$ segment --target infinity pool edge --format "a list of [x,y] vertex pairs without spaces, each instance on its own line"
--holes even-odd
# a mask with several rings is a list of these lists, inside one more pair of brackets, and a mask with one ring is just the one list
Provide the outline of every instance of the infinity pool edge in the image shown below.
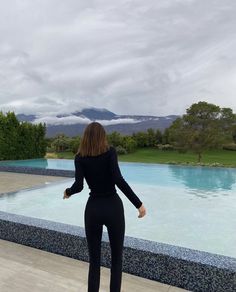
[[[125,236],[123,258],[123,272],[129,273],[135,275],[193,291],[235,291],[236,267],[236,259],[229,257],[198,251],[157,242]],[[76,259],[89,262],[86,237],[84,228],[77,226],[14,214],[0,211],[0,238],[6,240],[29,246]],[[111,258],[109,240],[106,232],[103,232],[102,243],[102,252],[101,265],[109,268]]]

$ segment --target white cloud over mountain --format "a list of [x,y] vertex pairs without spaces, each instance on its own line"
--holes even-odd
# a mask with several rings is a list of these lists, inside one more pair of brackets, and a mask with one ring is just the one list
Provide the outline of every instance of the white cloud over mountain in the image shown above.
[[[63,125],[82,124],[88,124],[92,122],[89,118],[70,115],[71,116],[68,116],[60,118],[55,116],[51,116],[39,117],[36,119],[35,119],[33,123],[38,123],[40,122],[45,123],[48,125]],[[130,118],[121,118],[121,119],[101,120],[93,120],[98,122],[105,126],[108,125],[112,125],[124,123],[136,123],[141,121]]]

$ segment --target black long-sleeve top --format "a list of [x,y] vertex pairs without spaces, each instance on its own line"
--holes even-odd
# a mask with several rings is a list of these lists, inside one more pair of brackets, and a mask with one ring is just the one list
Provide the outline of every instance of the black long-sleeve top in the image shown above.
[[94,196],[100,196],[117,194],[115,186],[116,184],[120,190],[121,190],[136,208],[138,208],[143,204],[140,200],[123,177],[119,168],[117,154],[116,149],[112,146],[110,146],[109,150],[99,155],[95,156],[88,156],[82,157],[78,154],[75,155],[74,163],[75,165],[75,181],[70,188],[66,188],[66,194],[70,196],[83,190],[84,182],[84,178],[85,178],[89,188],[91,190],[89,195]]

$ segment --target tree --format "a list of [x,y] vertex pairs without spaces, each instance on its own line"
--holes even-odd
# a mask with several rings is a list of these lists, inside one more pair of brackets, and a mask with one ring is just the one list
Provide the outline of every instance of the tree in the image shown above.
[[37,152],[37,157],[44,157],[46,154],[47,143],[45,139],[44,138],[46,134],[46,124],[39,123],[38,125],[37,123],[36,134],[36,138],[35,138],[37,145],[37,147],[36,147],[38,151]]
[[234,125],[233,128],[232,137],[235,144],[236,142],[236,125]]
[[147,131],[147,143],[149,147],[153,147],[155,146],[157,141],[155,132],[152,128],[148,128]]
[[162,136],[162,134],[160,130],[158,129],[156,129],[155,138],[156,138],[156,142],[157,144],[161,144],[163,139]]
[[123,137],[123,141],[122,145],[128,153],[133,152],[137,146],[137,142],[130,136],[125,136]]
[[16,117],[14,113],[15,112],[8,112],[6,115],[5,121],[4,136],[4,148],[5,156],[8,157],[13,157],[18,154],[17,143],[18,138],[19,122]]
[[107,135],[108,143],[113,146],[115,147],[121,145],[122,147],[122,142],[123,138],[121,134],[119,132],[115,131],[113,131],[113,132]]
[[5,132],[5,117],[1,111],[0,114],[0,160],[6,159],[4,158],[5,146],[6,148],[4,140]]
[[132,136],[133,139],[136,140],[138,148],[139,147],[147,147],[148,145],[148,136],[146,132],[138,131],[140,132],[133,133]]
[[70,146],[70,142],[68,138],[66,137],[64,133],[61,133],[57,135],[56,134],[56,138],[55,136],[53,143],[52,141],[52,147],[54,147],[56,151],[57,152],[61,152],[67,150]]
[[169,138],[169,128],[166,128],[164,131],[163,135],[162,136],[162,144],[169,144],[170,143]]
[[169,138],[171,143],[176,147],[180,149],[184,149],[193,150],[198,156],[198,162],[200,162],[202,157],[202,153],[206,150],[214,148],[219,148],[224,143],[232,141],[232,135],[233,127],[236,122],[236,116],[230,108],[220,108],[219,106],[205,102],[200,102],[194,104],[186,110],[186,114],[181,118],[176,119],[169,128]]
[[79,136],[75,136],[77,137],[74,137],[71,139],[70,146],[71,151],[75,154],[76,154],[79,148],[81,141],[81,137]]

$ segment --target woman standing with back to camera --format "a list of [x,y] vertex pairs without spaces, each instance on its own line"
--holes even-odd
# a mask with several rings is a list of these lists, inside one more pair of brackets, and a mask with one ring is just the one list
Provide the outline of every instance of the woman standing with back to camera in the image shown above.
[[103,225],[106,225],[110,242],[111,252],[110,292],[120,292],[122,277],[122,262],[123,246],[125,230],[125,220],[123,203],[116,191],[115,184],[124,193],[131,202],[139,211],[139,218],[143,217],[146,213],[146,209],[140,200],[122,176],[121,172],[119,168],[116,150],[113,146],[109,146],[107,140],[105,130],[101,124],[97,122],[92,122],[86,128],[83,135],[78,152],[75,156],[75,181],[71,187],[65,190],[63,199],[67,199],[73,194],[81,192],[83,188],[84,177],[90,190],[89,197],[87,201],[84,214],[85,230],[88,247],[89,255],[88,292],[98,292],[100,283],[101,238],[102,240]]

